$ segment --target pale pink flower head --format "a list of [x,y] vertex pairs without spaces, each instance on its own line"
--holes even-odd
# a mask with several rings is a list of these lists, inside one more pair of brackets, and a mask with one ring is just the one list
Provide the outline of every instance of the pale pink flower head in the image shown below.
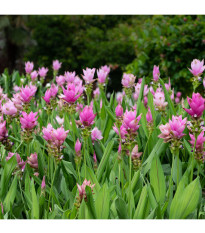
[[159,128],[161,132],[161,134],[157,137],[164,139],[165,142],[171,141],[169,140],[172,138],[171,133],[171,128],[169,123],[164,124],[166,125],[160,125]]
[[192,95],[192,99],[188,97],[187,98],[188,103],[190,107],[190,109],[186,109],[184,108],[185,111],[190,115],[195,118],[198,118],[202,116],[203,114],[203,112],[205,108],[205,101],[203,97],[198,93],[193,93]]
[[45,93],[45,95],[46,96],[42,97],[48,105],[49,102],[50,104],[51,94],[51,90],[49,89],[47,89]]
[[170,97],[172,101],[173,99],[174,101],[174,90],[173,88],[172,93]]
[[165,101],[165,96],[163,92],[158,91],[154,94],[154,98],[153,101],[156,108],[157,106],[158,110],[164,110],[168,103],[166,102]]
[[177,92],[176,95],[178,98],[181,98],[182,93],[181,92]]
[[98,98],[99,94],[100,96],[100,92],[99,88],[97,88],[93,91],[94,97],[94,98]]
[[79,194],[81,201],[84,197],[85,201],[87,200],[86,194],[86,190],[85,192],[86,186],[92,187],[91,188],[92,192],[93,190],[93,189],[95,185],[96,184],[91,185],[91,182],[86,180],[86,178],[81,186],[78,184],[77,183],[78,192],[79,190]]
[[155,92],[152,86],[149,88],[149,90],[152,94],[154,97],[155,93]]
[[191,72],[195,77],[196,75],[196,77],[201,75],[205,69],[204,62],[204,60],[201,61],[197,59],[194,59],[191,64],[191,69],[188,70]]
[[61,64],[58,60],[54,60],[56,61],[53,61],[53,69],[54,71],[58,71],[61,67],[62,63]]
[[56,121],[57,121],[59,125],[63,125],[64,121],[64,118],[60,118],[59,116],[56,116]]
[[56,97],[56,96],[58,92],[58,86],[54,85],[56,84],[51,84],[51,89],[50,87],[51,95],[52,97]]
[[172,116],[172,120],[169,120],[169,126],[170,124],[171,131],[175,138],[176,137],[178,139],[182,138],[185,134],[183,132],[186,126],[186,124],[187,118],[182,119],[182,115],[178,116]]
[[127,109],[123,117],[123,124],[126,129],[126,130],[130,130],[132,132],[136,132],[138,130],[139,126],[139,124],[138,124],[141,118],[141,113],[137,118],[136,115],[136,111],[129,111]]
[[94,119],[96,115],[96,114],[93,113],[93,108],[90,106],[85,106],[83,110],[80,113],[80,120],[82,124],[82,125],[86,126],[90,126],[90,125],[94,124]]
[[[204,131],[203,131],[198,135],[196,143],[196,150],[199,151],[203,151],[204,147],[205,138],[204,135]],[[189,133],[191,140],[189,141],[192,146],[192,148],[194,148],[195,140],[195,136],[190,133]]]
[[38,72],[36,70],[34,71],[30,74],[31,78],[32,82],[33,81],[37,80],[38,74]]
[[204,76],[203,83],[204,89],[205,87],[205,78]]
[[175,99],[175,103],[178,104],[180,102],[180,98],[176,97]]
[[73,72],[65,72],[65,74],[64,74],[66,82],[70,83],[74,83],[74,82],[76,78],[76,72],[75,71]]
[[42,67],[43,68],[39,68],[38,73],[40,77],[45,78],[47,74],[48,70],[48,68]]
[[2,107],[2,113],[6,115],[15,116],[17,113],[17,109],[14,104],[10,99],[9,101],[5,103]]
[[28,62],[30,61],[26,62],[25,63],[25,70],[27,74],[30,74],[32,71],[34,67],[34,66],[33,62]]
[[75,76],[74,83],[75,85],[79,86],[83,86],[83,82],[82,79],[81,79],[77,76]]
[[170,79],[169,77],[169,82],[167,83],[165,83],[165,87],[167,91],[171,90],[171,84]]
[[79,156],[81,152],[81,148],[82,144],[80,142],[78,138],[75,144],[75,151],[77,156]]
[[102,84],[104,84],[106,80],[106,78],[108,74],[108,73],[103,70],[104,69],[99,69],[98,71],[97,69],[98,82]]
[[123,75],[122,82],[123,87],[130,88],[134,86],[135,81],[136,77],[132,74],[128,74],[124,73]]
[[7,138],[8,135],[8,130],[6,128],[6,121],[2,121],[4,122],[0,122],[0,141],[4,140],[6,136]]
[[101,69],[108,74],[110,73],[110,67],[106,65],[105,66],[101,66]]
[[20,93],[21,98],[24,103],[29,103],[31,100],[34,95],[35,97],[35,94],[37,90],[36,86],[32,85],[28,86],[27,84],[25,87],[22,86]]
[[23,109],[21,95],[20,97],[20,93],[15,93],[17,94],[13,94],[13,96],[12,100],[14,104],[17,109],[17,110],[21,111]]
[[159,79],[160,75],[159,66],[154,65],[153,70],[153,79],[156,83]]
[[53,132],[54,129],[50,123],[49,123],[46,128],[44,126],[42,132],[43,133],[43,137],[46,141],[50,142],[52,140],[52,136]]
[[69,133],[69,130],[65,131],[62,125],[61,127],[55,130],[56,129],[53,129],[52,134],[52,139],[54,144],[58,147],[60,147],[64,142],[66,138],[68,133]]
[[91,69],[90,68],[86,68],[86,70],[83,70],[84,75],[82,76],[86,84],[92,83],[96,80],[94,80],[95,68]]
[[116,116],[117,117],[122,117],[123,113],[123,107],[119,104],[121,103],[119,103],[116,108],[115,110]]
[[138,99],[141,87],[141,84],[139,83],[138,82],[135,86],[135,94],[134,92],[133,97],[136,101]]
[[31,153],[30,157],[27,158],[27,162],[30,166],[31,167],[35,169],[38,169],[38,157],[36,152],[32,154]]
[[65,77],[62,75],[58,76],[56,76],[56,81],[57,85],[62,86],[64,85],[65,81]]
[[[122,125],[120,127],[120,135],[122,139],[125,139],[126,137],[127,132],[125,127]],[[117,124],[114,124],[113,129],[119,136],[119,131],[116,125]]]
[[103,139],[101,131],[96,127],[91,131],[91,135],[92,141],[100,140]]
[[132,158],[140,158],[140,157],[142,154],[142,152],[139,152],[138,149],[138,145],[134,145],[136,146],[134,147],[131,154]]
[[67,102],[70,103],[75,103],[76,100],[80,97],[82,93],[82,89],[78,86],[74,85],[76,84],[70,83],[67,85],[67,89],[66,90],[63,86],[62,88],[63,90],[63,94],[58,97],[61,98]]
[[117,97],[115,98],[117,98],[117,102],[120,103],[122,103],[123,98],[124,94],[122,93],[117,93]]
[[153,119],[150,108],[148,108],[148,111],[146,115],[146,119],[148,123],[152,123],[153,121]]
[[44,190],[45,190],[46,186],[45,180],[45,176],[43,176],[43,179],[41,185],[41,189]]
[[38,121],[37,123],[38,115],[37,117],[38,112],[32,113],[34,112],[30,112],[28,115],[26,112],[22,112],[22,116],[24,117],[20,117],[21,128],[24,129],[29,129],[29,130],[34,128],[37,125]]
[[[13,89],[16,93],[20,91],[20,87],[16,85],[13,87]],[[0,93],[0,96],[1,96],[1,93]],[[2,92],[0,91],[0,92]]]

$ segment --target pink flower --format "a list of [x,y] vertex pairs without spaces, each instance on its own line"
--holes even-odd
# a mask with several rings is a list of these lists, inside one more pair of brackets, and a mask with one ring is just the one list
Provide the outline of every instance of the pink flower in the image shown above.
[[76,75],[75,71],[73,72],[65,72],[65,74],[64,74],[66,82],[70,83],[74,83],[75,79],[76,79]]
[[50,104],[51,94],[51,90],[49,89],[47,89],[45,93],[45,95],[46,96],[42,97],[48,105],[49,102]]
[[119,93],[118,91],[117,95],[116,99],[117,97],[117,102],[120,103],[122,103],[123,98],[124,94],[125,93]]
[[23,159],[22,160],[20,156],[17,152],[16,154],[11,152],[9,152],[7,158],[6,156],[6,161],[7,161],[13,157],[15,154],[16,158],[18,167],[21,171],[24,171],[26,163]]
[[[196,143],[196,150],[199,151],[203,151],[205,139],[204,135],[204,131],[203,131],[198,135]],[[195,136],[190,133],[189,133],[191,140],[189,141],[192,146],[192,148],[194,148],[195,140]]]
[[34,66],[33,62],[29,62],[29,61],[25,63],[25,70],[27,74],[30,74],[32,71],[34,67]]
[[158,110],[164,110],[168,103],[166,102],[165,101],[165,97],[163,92],[157,91],[156,92],[154,95],[154,97],[153,101],[156,108],[157,106]]
[[30,155],[31,156],[27,158],[27,162],[30,166],[31,167],[35,169],[38,169],[38,158],[37,153],[34,153]]
[[35,81],[36,80],[38,76],[38,72],[37,71],[33,71],[30,76],[31,76],[32,81]]
[[121,154],[122,149],[121,146],[121,142],[118,147],[118,154]]
[[43,131],[42,129],[43,134],[43,138],[47,141],[51,141],[52,140],[52,136],[53,132],[54,129],[50,123],[47,125],[47,128],[43,127]]
[[61,64],[58,60],[54,60],[56,61],[53,61],[53,69],[54,71],[58,71],[61,67],[62,63]]
[[80,155],[81,149],[81,145],[82,145],[79,140],[78,138],[75,144],[75,151],[77,156]]
[[6,136],[7,138],[8,135],[8,130],[6,128],[6,121],[2,122],[0,122],[0,141],[4,140]]
[[142,152],[138,152],[138,145],[136,145],[133,149],[131,154],[132,158],[139,158],[142,154]]
[[123,114],[123,107],[119,104],[118,104],[115,110],[116,116],[117,117],[121,117]]
[[205,68],[204,64],[204,60],[201,61],[197,59],[194,59],[191,64],[191,69],[188,70],[195,76],[200,76],[203,72]]
[[[20,91],[20,87],[16,85],[13,87],[13,89],[15,92],[19,92]],[[2,95],[1,88],[0,89],[0,97]]]
[[165,86],[168,92],[171,88],[171,86],[170,77],[169,80],[168,84],[166,83],[165,82]]
[[130,88],[134,85],[136,77],[132,74],[128,74],[124,73],[123,75],[122,82],[123,87]]
[[46,188],[45,177],[44,175],[43,178],[41,185],[41,189],[44,190]]
[[94,123],[94,119],[96,115],[96,114],[93,113],[93,108],[90,106],[85,106],[83,110],[80,113],[80,119],[81,123],[85,126],[89,126],[93,124]]
[[68,129],[66,132],[62,126],[61,127],[55,130],[56,129],[53,129],[52,134],[52,140],[54,144],[58,147],[60,147],[64,142],[66,138],[69,131]]
[[83,70],[84,75],[82,76],[85,81],[86,85],[87,84],[91,83],[95,81],[93,78],[94,78],[95,70],[95,68],[91,69],[90,68],[86,68],[86,70]]
[[94,97],[95,98],[97,98],[100,94],[100,92],[99,88],[97,88],[93,91]]
[[64,118],[60,118],[59,116],[56,116],[56,121],[57,121],[59,125],[63,125],[64,121]]
[[24,89],[23,85],[20,92],[20,95],[22,99],[22,100],[24,103],[28,103],[30,102],[32,98],[35,94],[37,90],[36,86],[31,85],[29,86],[26,85]]
[[102,69],[98,69],[100,70],[97,70],[98,81],[99,83],[104,84],[106,80],[107,74],[108,76],[107,72],[106,72]]
[[21,128],[24,129],[33,129],[37,124],[37,123],[38,115],[37,117],[38,112],[32,113],[34,112],[30,112],[28,115],[26,112],[22,112],[23,117],[20,117]]
[[46,74],[47,76],[48,68],[42,67],[43,68],[39,68],[38,73],[40,77],[45,78]]
[[154,65],[153,70],[153,78],[156,83],[159,79],[160,75],[159,66]]
[[157,137],[164,139],[165,142],[168,142],[171,138],[171,134],[170,136],[171,130],[171,128],[169,123],[164,124],[166,125],[160,125],[159,128],[161,132],[161,134]]
[[17,109],[14,104],[10,99],[9,101],[5,103],[2,107],[2,113],[6,115],[15,116],[17,112]]
[[180,98],[182,94],[181,92],[177,92],[176,95],[179,99]]
[[54,85],[56,84],[51,84],[51,89],[50,87],[51,95],[52,97],[56,97],[56,96],[58,92],[58,86]]
[[96,184],[91,185],[91,182],[86,180],[86,178],[81,186],[78,184],[77,183],[78,192],[79,190],[79,194],[81,201],[84,197],[85,201],[87,197],[86,196],[86,190],[85,192],[86,186],[87,186],[91,187],[92,191],[93,189],[95,185]]
[[188,97],[187,98],[188,104],[189,102],[190,109],[186,109],[184,108],[185,111],[190,115],[195,118],[197,118],[201,117],[205,108],[204,99],[199,93],[193,93],[192,95],[192,99]]
[[61,75],[60,76],[56,76],[56,81],[57,85],[62,86],[64,85],[65,81],[65,77]]
[[137,131],[139,127],[139,125],[138,124],[141,118],[141,113],[137,118],[136,115],[136,111],[129,111],[127,109],[123,117],[123,124],[126,129],[127,130],[131,130],[133,132]]
[[21,95],[20,97],[20,93],[15,93],[17,94],[13,94],[13,96],[12,100],[14,104],[17,109],[17,110],[21,111],[23,109]]
[[146,119],[148,123],[152,123],[153,121],[152,115],[149,107],[148,110],[148,111],[146,115]]
[[109,74],[110,70],[110,67],[106,65],[105,66],[101,66],[101,69],[108,74]]
[[[125,135],[127,134],[126,128],[122,125],[121,124],[120,130],[120,134],[122,139],[125,139]],[[119,131],[116,125],[114,124],[113,129],[119,136]]]
[[183,137],[185,134],[183,132],[186,126],[187,117],[186,119],[185,117],[182,121],[182,115],[178,116],[172,116],[172,120],[169,120],[169,124],[171,129],[171,131],[175,137],[179,139]]
[[75,86],[75,84],[69,83],[67,86],[67,90],[63,87],[62,86],[63,91],[63,95],[60,95],[59,98],[61,98],[65,100],[66,102],[71,103],[75,103],[76,100],[80,97],[82,93],[82,89],[78,86]]
[[176,97],[175,99],[175,103],[178,104],[180,102],[180,98]]
[[97,163],[97,160],[95,150],[93,156],[94,163]]
[[103,139],[101,131],[96,127],[91,131],[91,135],[92,141],[100,140]]

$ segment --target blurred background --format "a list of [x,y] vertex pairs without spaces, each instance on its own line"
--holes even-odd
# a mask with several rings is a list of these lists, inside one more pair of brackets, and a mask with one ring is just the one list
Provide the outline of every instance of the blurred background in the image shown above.
[[63,64],[59,72],[63,75],[65,71],[74,71],[81,76],[83,68],[92,67],[98,68],[103,65],[111,65],[112,69],[109,82],[108,91],[119,91],[121,88],[121,78],[123,72],[130,72],[134,74],[139,78],[145,76],[148,84],[152,77],[152,70],[154,65],[160,65],[161,77],[167,81],[169,77],[176,91],[182,91],[184,96],[190,93],[193,87],[190,84],[191,73],[186,69],[191,66],[191,61],[196,58],[202,60],[205,56],[205,16],[198,16],[194,15],[188,16],[182,15],[170,16],[116,15],[94,15],[68,16],[70,15],[40,16],[13,15],[11,16],[0,16],[0,73],[4,72],[6,67],[11,74],[15,69],[24,74],[24,65],[25,61],[34,61],[36,70],[40,66],[48,67],[50,71],[48,77],[52,78],[52,61],[56,59],[60,60]]

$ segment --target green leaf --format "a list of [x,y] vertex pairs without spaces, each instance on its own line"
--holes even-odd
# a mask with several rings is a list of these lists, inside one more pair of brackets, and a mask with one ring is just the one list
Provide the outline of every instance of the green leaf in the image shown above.
[[166,187],[164,174],[159,158],[154,158],[152,162],[151,168],[150,171],[150,181],[151,185],[153,188],[156,199],[158,203],[162,204],[164,202],[166,193]]
[[145,79],[145,77],[143,77],[141,84],[141,86],[139,96],[137,102],[137,107],[136,111],[137,109],[136,114],[137,112],[136,116],[138,116],[140,112],[139,113],[140,108],[140,104],[142,100],[144,91]]
[[114,141],[110,141],[107,146],[104,153],[99,165],[97,171],[97,178],[99,182],[103,174],[108,161],[110,155],[114,144]]
[[143,219],[145,214],[145,211],[147,203],[147,185],[145,185],[142,190],[139,201],[137,207],[137,208],[134,215],[134,219]]
[[86,205],[88,208],[89,213],[92,219],[97,219],[96,211],[95,206],[94,200],[93,198],[93,194],[91,188],[88,186],[86,186],[86,194],[87,198]]
[[68,174],[72,174],[75,178],[77,181],[77,174],[74,168],[73,167],[72,163],[64,160],[62,160],[62,164]]
[[33,179],[32,178],[31,185],[31,189],[32,203],[32,207],[31,211],[32,215],[32,218],[37,219],[39,219],[39,205],[36,193]]
[[193,181],[185,188],[184,188],[186,183],[185,183],[184,179],[182,179],[177,190],[177,191],[171,204],[170,211],[170,219],[184,219],[196,209],[199,202],[201,198],[201,187],[199,179],[199,177],[198,177]]
[[96,200],[96,210],[97,218],[100,219],[108,219],[109,215],[110,205],[110,197],[109,190],[106,184],[104,184],[100,191],[97,195]]
[[118,214],[119,219],[128,219],[128,214],[127,207],[125,202],[122,198],[118,197],[115,202],[116,209]]
[[17,188],[17,174],[14,178],[14,179],[12,183],[8,192],[4,201],[4,205],[3,205],[5,209],[6,212],[9,211],[11,205],[13,205],[14,200],[15,200]]

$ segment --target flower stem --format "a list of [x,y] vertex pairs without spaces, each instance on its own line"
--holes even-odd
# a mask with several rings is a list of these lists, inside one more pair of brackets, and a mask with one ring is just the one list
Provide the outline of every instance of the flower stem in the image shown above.
[[194,162],[195,158],[194,155],[195,157],[195,152],[197,139],[197,135],[195,133],[195,140],[194,147],[192,155],[191,167],[191,171],[190,182],[194,181],[193,180],[193,176],[194,166]]
[[131,150],[130,149],[129,164],[129,192],[128,207],[129,214],[130,216],[130,220],[132,217],[132,212],[131,209],[132,211],[131,206],[131,195],[132,191],[131,186],[131,182],[132,168],[131,154]]

